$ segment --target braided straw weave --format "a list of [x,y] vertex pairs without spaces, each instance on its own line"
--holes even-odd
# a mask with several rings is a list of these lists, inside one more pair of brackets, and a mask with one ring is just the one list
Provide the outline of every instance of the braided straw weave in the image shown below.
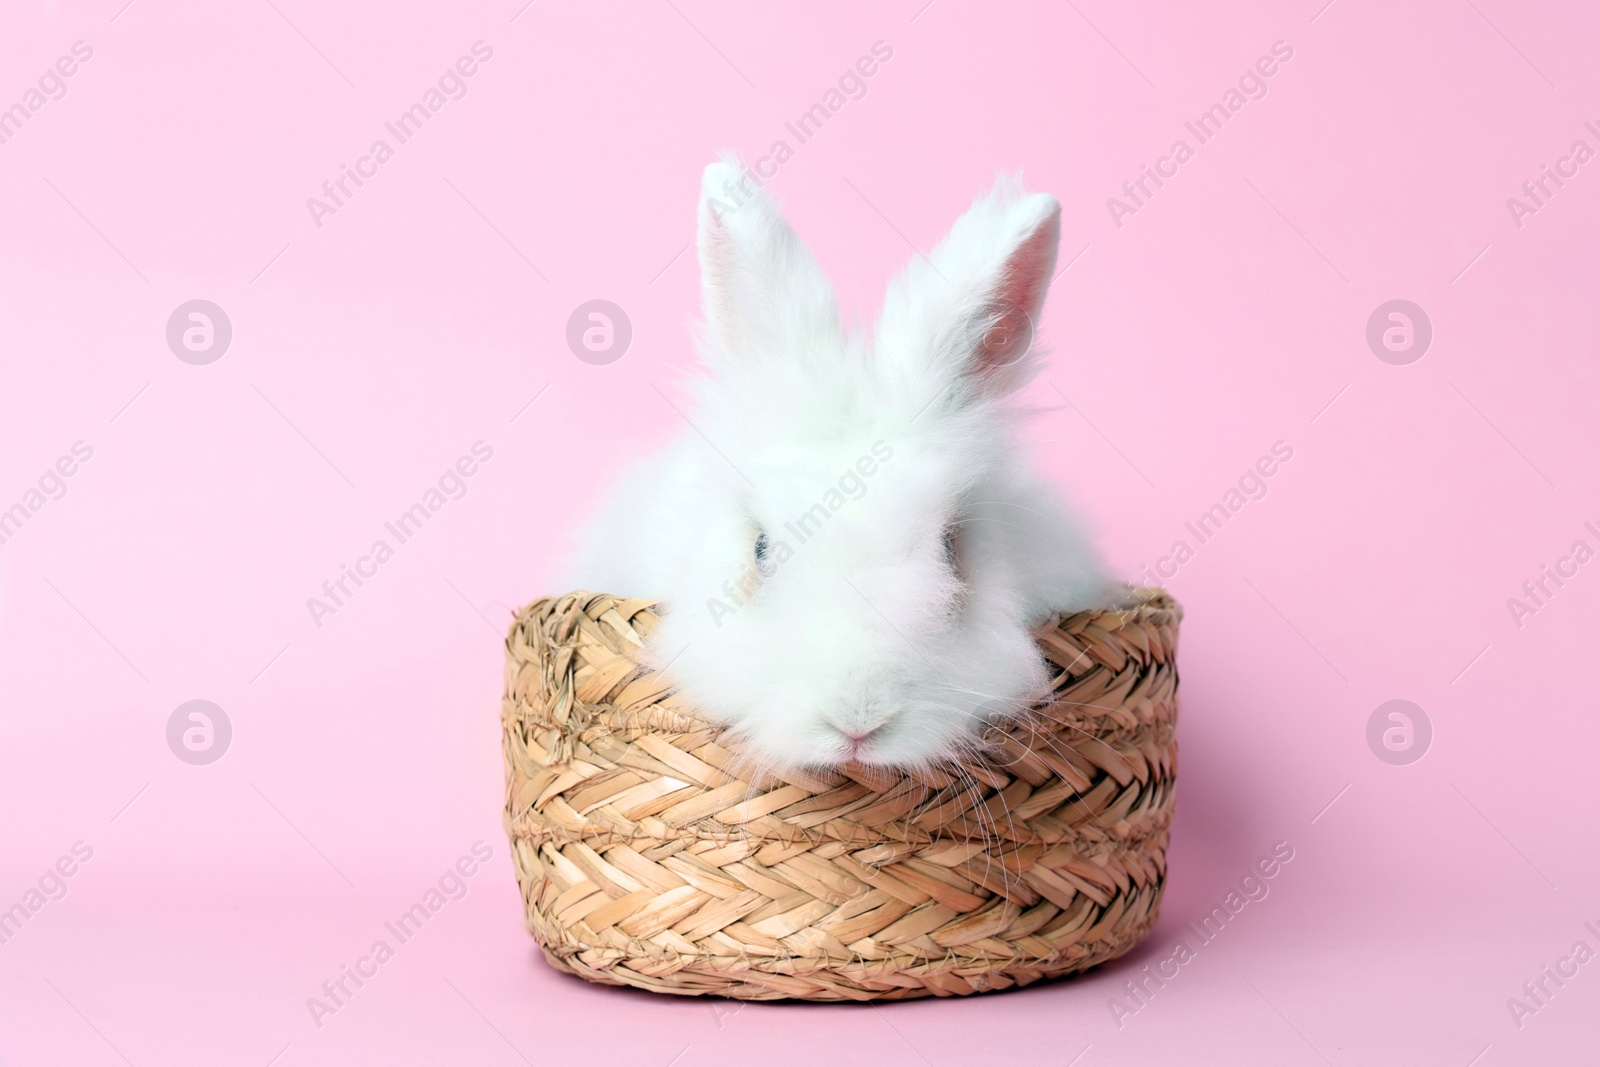
[[1177,604],[1160,590],[1141,590],[1127,609],[1073,614],[1036,631],[1040,648],[1058,671],[1051,697],[1028,717],[989,729],[992,757],[914,773],[851,764],[834,770],[758,775],[723,742],[720,729],[674,698],[670,682],[635,661],[657,620],[652,601],[581,592],[535,602],[521,612],[508,636],[503,723],[507,786],[505,822],[530,930],[553,966],[590,980],[676,994],[711,994],[745,999],[878,1000],[999,990],[1082,970],[1128,951],[1156,920],[1174,800]]

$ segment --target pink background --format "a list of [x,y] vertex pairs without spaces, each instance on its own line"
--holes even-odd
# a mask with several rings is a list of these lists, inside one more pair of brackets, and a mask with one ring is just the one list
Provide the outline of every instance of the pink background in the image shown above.
[[[1586,5],[1451,0],[1204,4],[710,4],[312,4],[305,1],[18,3],[0,17],[0,107],[22,96],[79,39],[95,53],[0,151],[0,507],[10,507],[79,439],[94,455],[0,550],[0,909],[14,904],[80,839],[94,855],[0,952],[0,1064],[51,1064],[984,1063],[1542,1064],[1593,1060],[1600,963],[1590,963],[1519,1027],[1505,1003],[1600,924],[1593,659],[1600,564],[1590,563],[1519,629],[1505,601],[1599,522],[1595,275],[1600,162],[1591,162],[1518,228],[1505,202],[1600,122],[1599,15]],[[682,1001],[589,986],[551,972],[523,931],[500,823],[500,635],[512,607],[543,593],[577,523],[621,465],[681,428],[669,405],[698,297],[692,221],[700,169],[724,146],[757,157],[879,39],[895,54],[775,179],[793,221],[863,318],[913,246],[927,250],[996,171],[1018,168],[1064,204],[1063,265],[1040,332],[1056,354],[1030,395],[1043,463],[1089,514],[1123,574],[1152,563],[1278,439],[1295,457],[1169,584],[1185,605],[1181,801],[1162,921],[1140,951],[1081,979],[972,1001],[838,1007]],[[345,606],[317,628],[305,603],[479,439],[494,459]],[[340,1011],[315,1026],[306,1003],[480,838],[495,858]],[[319,229],[305,205],[480,38],[495,50],[467,87]],[[1294,58],[1135,215],[1115,226],[1105,203],[1281,39]],[[1281,840],[1296,857],[1217,939],[1120,1027],[1108,1003]],[[164,740],[168,715],[191,698],[216,701],[233,722],[232,747],[209,767],[180,763]],[[622,305],[635,334],[620,362],[591,367],[566,348],[568,314],[594,297]],[[1365,344],[1368,315],[1395,297],[1423,306],[1436,336],[1420,362],[1389,366]],[[166,347],[167,316],[195,297],[224,307],[235,337],[217,363],[189,366]],[[1435,736],[1420,762],[1392,767],[1368,750],[1367,717],[1396,697],[1424,708]]]

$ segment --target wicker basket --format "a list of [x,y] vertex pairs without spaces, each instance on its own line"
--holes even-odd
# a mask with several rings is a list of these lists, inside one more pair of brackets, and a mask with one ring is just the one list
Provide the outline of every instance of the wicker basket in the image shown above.
[[539,600],[522,611],[509,635],[503,719],[507,790],[505,821],[529,928],[553,966],[590,980],[676,994],[710,994],[744,999],[887,1000],[1000,990],[1082,970],[1126,953],[1157,919],[1174,798],[1178,605],[1160,590],[1142,590],[1127,610],[1078,613],[1037,631],[1040,649],[1059,670],[1051,700],[1026,719],[990,729],[996,756],[930,773],[903,773],[862,766],[750,780],[729,773],[743,764],[720,740],[720,730],[674,699],[669,682],[635,662],[637,652],[657,621],[652,601],[586,593]]

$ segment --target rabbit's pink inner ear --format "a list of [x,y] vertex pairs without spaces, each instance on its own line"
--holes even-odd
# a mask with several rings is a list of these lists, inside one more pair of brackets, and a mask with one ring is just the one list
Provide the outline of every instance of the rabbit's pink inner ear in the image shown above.
[[713,197],[702,204],[699,232],[699,256],[702,273],[702,296],[703,312],[716,340],[726,347],[737,347],[740,340],[737,319],[738,311],[734,285],[739,249],[733,233],[725,218],[726,208]]
[[1005,371],[1026,357],[1033,344],[1035,326],[1050,284],[1059,240],[1060,209],[1057,205],[1014,250],[1003,265],[997,285],[986,302],[988,326],[979,343],[975,369],[979,374],[1004,376]]
[[731,236],[714,203],[708,203],[704,210],[700,235],[700,257],[702,265],[702,285],[706,313],[720,321],[729,309],[730,291],[728,280],[733,246]]

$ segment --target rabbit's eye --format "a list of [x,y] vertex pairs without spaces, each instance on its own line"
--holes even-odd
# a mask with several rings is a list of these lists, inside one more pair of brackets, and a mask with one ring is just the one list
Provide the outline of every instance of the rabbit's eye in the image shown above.
[[774,568],[768,536],[764,530],[759,530],[755,539],[753,547],[753,554],[758,571],[765,577],[770,577]]
[[959,531],[955,524],[947,525],[943,533],[943,549],[946,562],[952,571],[959,572],[960,568],[959,547]]

